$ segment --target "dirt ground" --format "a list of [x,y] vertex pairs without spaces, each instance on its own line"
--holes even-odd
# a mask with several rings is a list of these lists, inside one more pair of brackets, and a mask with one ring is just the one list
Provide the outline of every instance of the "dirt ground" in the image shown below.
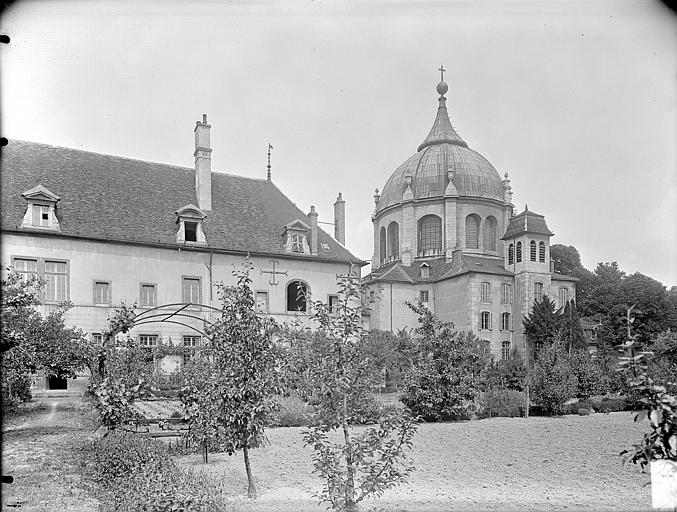
[[[640,439],[648,425],[634,423],[630,412],[554,418],[498,418],[458,423],[424,424],[420,426],[410,458],[416,467],[407,484],[386,492],[382,498],[363,502],[362,510],[376,510],[417,512],[456,510],[591,510],[630,511],[651,509],[650,479],[633,465],[624,465],[618,452]],[[246,499],[246,480],[242,455],[213,454],[207,466],[202,465],[199,456],[182,457],[182,462],[196,470],[218,475],[232,484],[231,499],[235,510],[295,512],[325,510],[312,495],[321,488],[322,482],[312,474],[311,450],[303,447],[301,428],[277,428],[267,430],[271,446],[251,451],[251,459],[259,496],[255,501]]]
[[3,421],[2,442],[2,474],[14,476],[14,483],[2,485],[2,510],[17,510],[35,512],[89,512],[98,510],[98,502],[88,495],[74,466],[74,447],[91,434],[95,427],[91,414],[82,403],[82,396],[72,395],[65,396],[49,396],[39,398],[21,408],[19,415]]

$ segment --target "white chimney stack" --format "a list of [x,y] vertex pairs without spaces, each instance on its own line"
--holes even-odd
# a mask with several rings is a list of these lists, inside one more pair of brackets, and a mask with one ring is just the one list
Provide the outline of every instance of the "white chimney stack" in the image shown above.
[[194,154],[195,160],[195,187],[198,206],[201,210],[211,211],[211,203],[212,199],[211,194],[211,163],[210,132],[211,125],[207,124],[207,114],[203,114],[203,122],[197,121],[194,131],[195,135],[195,150]]
[[334,238],[338,241],[343,245],[345,245],[345,203],[340,192],[336,201],[334,204]]
[[307,215],[309,219],[311,231],[310,246],[311,254],[318,254],[318,214],[315,210],[315,206],[311,206],[310,212]]

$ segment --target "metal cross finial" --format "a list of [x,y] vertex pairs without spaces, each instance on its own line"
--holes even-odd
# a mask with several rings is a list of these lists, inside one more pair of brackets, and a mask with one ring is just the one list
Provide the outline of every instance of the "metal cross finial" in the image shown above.
[[443,66],[442,64],[440,68],[437,69],[441,72],[441,80],[443,83],[444,79],[444,72],[446,71]]
[[269,142],[268,144],[268,151],[267,155],[268,159],[267,166],[267,181],[271,181],[271,163],[270,165],[271,150],[273,147]]

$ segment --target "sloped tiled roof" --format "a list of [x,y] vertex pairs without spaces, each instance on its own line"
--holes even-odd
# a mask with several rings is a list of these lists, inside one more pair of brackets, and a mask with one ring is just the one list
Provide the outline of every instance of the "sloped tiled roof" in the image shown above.
[[504,241],[521,235],[527,233],[542,234],[552,236],[553,234],[548,228],[544,216],[533,212],[526,208],[523,212],[511,218],[505,233],[502,238]]
[[403,282],[418,284],[440,281],[472,272],[499,275],[514,276],[512,272],[503,267],[503,259],[463,254],[459,251],[453,254],[457,261],[447,262],[445,258],[441,258],[424,261],[430,267],[429,278],[420,278],[420,265],[424,262],[415,262],[410,266],[403,265],[400,261],[389,264],[374,271],[364,279],[368,281]]
[[[196,204],[194,169],[136,160],[11,139],[1,153],[2,185],[0,197],[2,208],[1,231],[29,231],[19,228],[26,209],[26,201],[20,194],[41,184],[59,197],[56,210],[61,232],[49,235],[176,247],[176,211],[189,204]],[[319,255],[290,255],[284,251],[283,227],[297,219],[309,224],[307,216],[272,183],[265,180],[212,172],[212,207],[203,223],[208,248],[215,250],[285,255],[300,258],[352,262],[361,266],[365,264],[325,232],[318,228]],[[325,243],[330,250],[322,250]]]

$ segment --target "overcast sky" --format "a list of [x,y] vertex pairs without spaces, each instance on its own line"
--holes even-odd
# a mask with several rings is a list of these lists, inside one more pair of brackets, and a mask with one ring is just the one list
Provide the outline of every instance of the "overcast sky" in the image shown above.
[[671,12],[650,1],[517,2],[503,1],[415,2],[184,2],[64,1],[20,2],[3,14],[0,24],[12,42],[1,49],[2,136],[164,163],[193,167],[194,123],[206,112],[212,125],[213,170],[265,179],[267,143],[273,144],[273,180],[305,213],[314,204],[324,222],[333,222],[333,203],[339,191],[347,201],[347,246],[359,257],[370,261],[373,249],[373,194],[426,137],[436,114],[440,64],[447,69],[449,113],[458,133],[502,173],[509,171],[517,210],[529,209],[545,215],[555,243],[576,246],[590,271],[601,261],[617,261],[626,273],[641,271],[668,286],[677,285],[677,21]]

